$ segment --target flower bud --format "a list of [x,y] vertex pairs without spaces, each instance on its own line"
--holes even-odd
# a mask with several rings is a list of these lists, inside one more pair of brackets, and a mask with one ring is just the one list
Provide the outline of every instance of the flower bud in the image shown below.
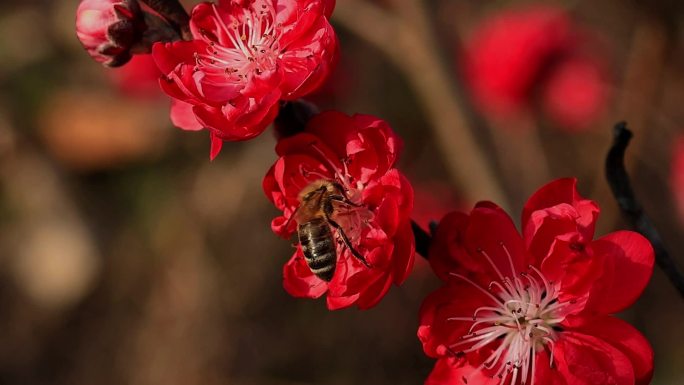
[[146,27],[142,11],[136,0],[82,0],[77,10],[76,25],[77,37],[93,59],[107,66],[114,67],[121,66],[131,59],[131,49],[141,38]]

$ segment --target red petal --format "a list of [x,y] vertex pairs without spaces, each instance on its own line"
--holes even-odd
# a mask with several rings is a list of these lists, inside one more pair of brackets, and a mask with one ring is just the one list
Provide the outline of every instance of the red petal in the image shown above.
[[371,285],[369,287],[362,291],[357,304],[358,308],[362,310],[368,309],[376,305],[386,295],[390,288],[393,281],[390,274],[380,274],[377,280]]
[[195,131],[203,129],[203,125],[199,123],[193,111],[193,107],[191,104],[172,98],[172,102],[170,114],[170,117],[173,124],[178,127],[185,130]]
[[177,41],[179,42],[165,43],[158,42],[153,45],[152,52],[153,57],[157,66],[164,75],[167,75],[171,72],[181,63],[194,63],[194,54],[197,50],[194,42],[190,41]]
[[554,365],[565,380],[568,385],[593,385],[600,384],[623,385],[633,385],[635,380],[634,371],[631,363],[627,356],[611,345],[600,339],[592,336],[569,331],[561,332],[561,338],[555,343],[554,354]]
[[430,374],[426,380],[425,385],[495,385],[501,383],[499,378],[487,376],[482,370],[475,371],[474,367],[469,365],[461,360],[456,360],[452,358],[441,358],[436,363]]
[[463,247],[463,237],[468,224],[469,219],[469,215],[459,212],[453,212],[448,214],[440,221],[435,234],[432,240],[429,251],[429,262],[433,270],[438,277],[444,281],[447,281],[451,279],[450,273],[455,273],[462,264],[471,259]]
[[527,258],[527,252],[524,246],[522,239],[510,217],[499,207],[493,208],[488,202],[487,206],[477,206],[471,213],[468,227],[465,232],[464,239],[465,248],[473,259],[479,263],[481,270],[487,272],[487,277],[483,277],[485,286],[493,280],[500,280],[499,273],[505,277],[514,277],[518,273],[527,270],[526,262]]
[[[284,156],[278,159],[275,164],[274,175],[278,184],[280,189],[290,201],[295,202],[300,192],[312,182],[321,179],[320,175],[331,177],[328,169],[317,160],[309,156],[302,154]],[[310,174],[303,175],[304,170]]]
[[431,357],[438,357],[444,355],[444,347],[459,341],[461,337],[467,334],[472,323],[450,321],[449,317],[472,317],[476,309],[493,301],[471,285],[459,280],[450,282],[428,295],[422,304],[419,312],[420,326],[418,330],[418,337],[423,345],[424,352]]
[[560,237],[565,239],[572,238],[574,242],[584,241],[578,232],[577,222],[578,214],[575,208],[568,204],[562,203],[547,209],[536,210],[531,215],[526,227],[523,228],[523,235],[527,248],[530,252],[532,259],[528,262],[534,265],[538,265],[548,256],[555,241]]
[[602,258],[604,262],[604,274],[594,287],[587,307],[600,314],[612,314],[623,310],[635,302],[641,294],[651,278],[654,264],[654,252],[650,243],[640,234],[630,231],[619,231],[604,236],[591,244],[595,258]]
[[399,225],[401,218],[399,213],[398,202],[391,197],[387,197],[381,202],[379,207],[375,211],[375,221],[388,236],[391,236],[395,234]]
[[305,261],[300,248],[298,249],[289,261],[285,265],[283,271],[283,284],[286,291],[291,295],[295,297],[306,298],[318,298],[324,294],[328,288],[326,282],[320,279],[313,274]]
[[210,156],[210,160],[214,160],[219,153],[223,145],[223,140],[214,134],[212,133],[210,136],[211,141]]
[[574,242],[561,239],[556,239],[551,246],[547,256],[541,264],[541,270],[547,279],[556,282],[561,282],[559,301],[571,301],[575,302],[577,306],[572,310],[579,312],[585,307],[587,299],[598,278],[603,274],[603,265],[600,259],[594,258],[593,254],[587,252],[587,250],[573,248]]
[[412,270],[415,262],[415,242],[410,223],[407,219],[400,227],[394,239],[395,245],[394,251],[392,257],[394,283],[398,285],[404,282]]
[[320,18],[316,25],[312,27],[308,33],[300,38],[289,46],[286,53],[282,54],[280,62],[284,71],[283,80],[280,85],[285,99],[293,100],[310,93],[320,86],[330,73],[336,63],[338,48],[336,36],[332,27],[325,18]]
[[638,385],[645,385],[649,383],[652,377],[654,364],[654,354],[651,345],[641,333],[628,323],[620,319],[613,317],[598,317],[584,320],[582,325],[578,326],[576,330],[582,333],[594,336],[609,343],[618,349],[628,357],[632,364]]
[[561,178],[553,181],[542,187],[530,197],[524,207],[522,215],[522,229],[527,233],[528,223],[533,212],[548,209],[559,204],[566,203],[574,207],[577,211],[579,215],[577,222],[584,237],[588,240],[593,238],[594,228],[599,212],[598,206],[592,201],[582,198],[579,194],[576,188],[577,180],[574,178]]
[[326,111],[314,116],[309,122],[306,128],[308,132],[320,138],[328,147],[332,149],[339,159],[343,158],[347,155],[346,148],[346,144],[349,140],[348,137],[357,134],[361,127],[358,126],[354,119],[341,112],[335,111]]

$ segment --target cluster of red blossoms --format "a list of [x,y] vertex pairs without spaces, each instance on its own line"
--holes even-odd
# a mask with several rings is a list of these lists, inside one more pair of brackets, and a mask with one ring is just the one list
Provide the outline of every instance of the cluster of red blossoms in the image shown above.
[[[653,368],[652,350],[644,337],[630,325],[612,316],[634,302],[650,279],[655,258],[649,241],[634,232],[621,231],[593,240],[599,209],[595,203],[578,195],[574,179],[558,179],[539,190],[524,206],[521,236],[509,216],[493,203],[481,202],[469,213],[450,212],[438,225],[429,251],[429,262],[444,285],[426,299],[420,311],[419,337],[426,354],[438,360],[426,384],[648,384]],[[401,285],[412,271],[416,249],[412,227],[413,190],[407,178],[394,167],[403,144],[387,123],[373,116],[329,111],[314,116],[294,134],[280,138],[275,149],[278,158],[263,179],[265,196],[283,213],[270,223],[274,232],[285,239],[298,234],[300,241],[283,270],[285,289],[294,297],[319,298],[325,294],[329,310],[356,306],[364,310],[377,304],[394,284]],[[160,86],[172,99],[171,120],[184,130],[209,130],[212,158],[218,154],[224,140],[236,141],[254,138],[275,120],[282,102],[296,100],[322,86],[335,63],[339,44],[329,21],[335,0],[220,0],[216,3],[201,3],[192,10],[189,25],[191,40],[155,43],[151,51],[162,76]],[[131,17],[123,10],[145,10],[134,1],[82,0],[76,26],[84,46],[99,62],[122,61],[130,54],[119,32]],[[111,25],[119,26],[115,37]]]
[[507,121],[528,115],[531,110],[537,109],[561,128],[572,131],[586,129],[599,118],[609,103],[609,91],[605,81],[607,74],[605,53],[599,51],[599,39],[575,24],[565,9],[548,5],[538,6],[500,12],[487,19],[474,30],[461,63],[466,81],[481,111],[491,118]]

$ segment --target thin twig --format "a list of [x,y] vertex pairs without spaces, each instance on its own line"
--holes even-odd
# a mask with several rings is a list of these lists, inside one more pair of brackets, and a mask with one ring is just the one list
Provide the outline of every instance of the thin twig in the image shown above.
[[440,57],[435,42],[434,34],[429,28],[425,28],[425,15],[418,11],[410,20],[390,13],[377,6],[363,0],[346,0],[337,3],[336,10],[333,16],[339,23],[386,54],[405,75],[416,92],[423,107],[432,121],[438,147],[444,159],[452,178],[462,190],[467,200],[474,201],[489,199],[507,208],[508,202],[489,162],[474,135],[463,110],[460,98],[453,86],[453,80]]
[[613,193],[623,214],[635,230],[648,239],[651,243],[655,252],[656,263],[665,273],[673,285],[678,291],[684,298],[684,275],[669,255],[658,232],[650,219],[643,210],[642,206],[636,198],[632,189],[630,179],[625,169],[624,160],[625,151],[632,137],[632,133],[628,130],[625,122],[621,122],[615,125],[613,134],[614,138],[613,143],[606,157],[606,177]]
[[312,103],[301,99],[293,101],[280,101],[280,109],[274,123],[274,134],[278,140],[283,138],[292,136],[296,134],[304,131],[306,126],[311,118],[319,113],[320,109]]
[[427,260],[429,258],[428,253],[432,237],[425,231],[412,219],[411,224],[414,235],[415,241],[415,248],[417,253]]

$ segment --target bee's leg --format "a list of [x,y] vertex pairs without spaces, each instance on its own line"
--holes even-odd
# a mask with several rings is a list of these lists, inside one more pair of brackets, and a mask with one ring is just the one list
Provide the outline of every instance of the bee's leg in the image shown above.
[[329,198],[331,200],[341,202],[350,206],[357,207],[364,207],[351,201],[348,197],[341,195],[330,195]]
[[366,267],[371,268],[371,266],[361,254],[354,248],[349,239],[340,225],[331,219],[329,217],[326,212],[326,218],[329,224],[337,230],[341,237],[344,243],[351,252],[353,256],[360,260]]
[[290,216],[286,222],[284,227],[287,228],[288,228],[290,224],[295,218],[295,217],[299,211],[299,210],[301,206],[300,204]]
[[335,188],[339,193],[340,194],[334,194],[330,196],[330,199],[336,200],[356,207],[362,207],[352,202],[348,195],[346,190],[340,183],[336,182],[332,182],[332,183]]

